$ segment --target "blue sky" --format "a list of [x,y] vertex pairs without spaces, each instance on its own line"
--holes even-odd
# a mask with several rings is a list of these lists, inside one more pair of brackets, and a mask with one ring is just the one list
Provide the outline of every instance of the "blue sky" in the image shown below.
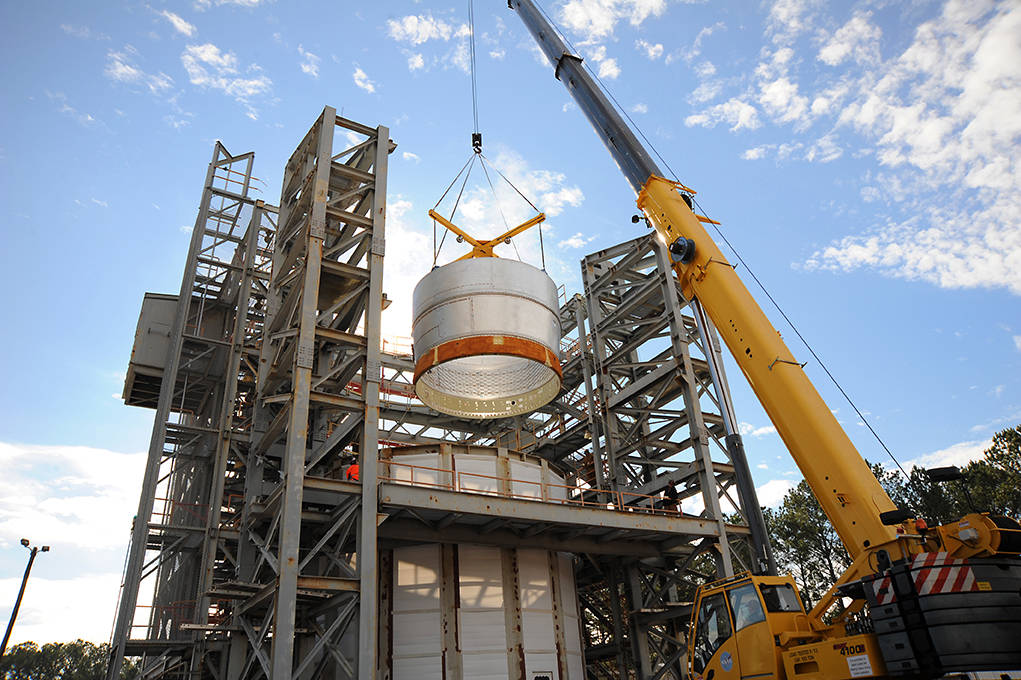
[[[38,561],[14,640],[106,639],[153,411],[125,407],[118,399],[143,291],[176,292],[205,171],[216,138],[237,154],[253,149],[264,198],[277,203],[284,160],[326,103],[361,123],[389,125],[399,149],[391,156],[386,291],[396,302],[383,316],[389,334],[407,334],[410,287],[428,267],[431,224],[426,215],[468,156],[472,119],[467,63],[466,2],[388,0],[371,4],[232,0],[167,3],[3,3],[3,137],[0,147],[6,323],[0,341],[0,466],[0,619],[7,618],[24,562],[21,535],[55,547]],[[667,0],[546,0],[544,6],[681,180],[699,191],[698,198],[902,461],[959,462],[979,453],[996,429],[1021,423],[1021,168],[1021,3],[933,0],[698,2]],[[547,212],[546,243],[550,273],[571,292],[580,290],[579,257],[637,234],[632,191],[502,0],[476,0],[479,112],[488,157]],[[753,396],[732,364],[730,380],[762,501],[773,502],[799,477]],[[806,368],[866,458],[882,461],[884,456],[812,359]],[[470,186],[460,219],[482,234],[503,229],[487,189]],[[799,358],[811,358],[772,308],[765,307]],[[527,207],[500,190],[508,220],[528,217]],[[520,239],[521,256],[537,262],[535,235]]]

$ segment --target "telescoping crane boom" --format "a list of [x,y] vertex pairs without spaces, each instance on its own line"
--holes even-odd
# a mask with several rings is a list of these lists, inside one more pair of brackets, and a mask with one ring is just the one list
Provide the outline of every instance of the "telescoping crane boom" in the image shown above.
[[[830,679],[868,677],[937,678],[948,673],[1021,668],[1021,526],[1013,519],[978,513],[930,530],[922,520],[895,506],[790,351],[702,224],[710,220],[693,212],[689,189],[664,175],[590,75],[531,0],[508,0],[553,66],[555,77],[565,85],[637,194],[637,205],[668,248],[683,295],[712,320],[852,558],[852,564],[810,612],[805,612],[792,577],[770,575],[768,545],[756,502],[750,518],[758,572],[702,586],[696,595],[688,637],[688,671],[693,678],[747,678]],[[743,456],[738,436],[727,442],[731,455]]]

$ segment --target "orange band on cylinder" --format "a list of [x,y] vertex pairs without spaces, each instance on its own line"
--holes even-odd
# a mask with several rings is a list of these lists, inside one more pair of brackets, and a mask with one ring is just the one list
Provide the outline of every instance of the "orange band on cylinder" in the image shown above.
[[513,356],[532,360],[546,365],[556,372],[562,381],[563,375],[559,360],[547,347],[535,341],[510,336],[475,336],[446,342],[429,349],[416,363],[413,381],[417,382],[421,375],[435,366],[455,359],[483,355],[498,355]]

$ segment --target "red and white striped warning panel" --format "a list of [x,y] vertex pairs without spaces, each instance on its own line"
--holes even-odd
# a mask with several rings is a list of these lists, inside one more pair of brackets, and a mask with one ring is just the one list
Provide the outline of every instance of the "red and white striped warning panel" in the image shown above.
[[[914,583],[916,592],[920,595],[967,592],[978,590],[974,574],[964,559],[949,558],[946,552],[924,553],[915,556],[912,561],[911,569],[914,573]],[[896,600],[890,575],[872,582],[878,604],[887,604]]]

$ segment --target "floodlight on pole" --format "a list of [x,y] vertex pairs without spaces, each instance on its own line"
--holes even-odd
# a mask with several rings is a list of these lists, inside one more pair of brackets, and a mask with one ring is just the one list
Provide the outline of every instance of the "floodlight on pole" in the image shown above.
[[50,546],[34,547],[30,547],[30,540],[23,537],[20,541],[21,545],[29,549],[30,553],[29,559],[24,573],[20,589],[0,648],[0,658],[5,652],[23,597],[34,560],[39,551],[46,552],[50,551]]

